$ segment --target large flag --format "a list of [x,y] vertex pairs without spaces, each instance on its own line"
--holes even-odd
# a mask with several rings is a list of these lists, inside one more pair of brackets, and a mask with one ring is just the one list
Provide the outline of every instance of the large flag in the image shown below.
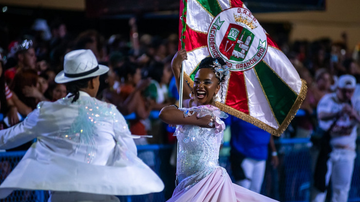
[[299,108],[306,95],[306,84],[300,78],[297,72],[291,63],[262,27],[257,20],[240,0],[180,0],[180,16],[179,31],[189,58],[183,64],[185,75],[185,79],[192,84],[200,62],[204,57],[222,57],[231,70],[218,95],[221,101],[216,102],[216,106],[228,113],[253,124],[265,130],[274,135],[280,135],[287,127]]

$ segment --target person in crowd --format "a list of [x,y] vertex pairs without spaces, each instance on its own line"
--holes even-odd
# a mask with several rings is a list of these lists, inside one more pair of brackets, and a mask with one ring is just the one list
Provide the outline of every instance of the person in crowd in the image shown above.
[[[127,62],[117,71],[116,71],[123,81],[121,85],[119,95],[121,100],[126,100],[134,91],[141,80],[141,69],[135,64]],[[136,116],[135,119],[129,121],[130,130],[133,134],[142,135],[147,135],[147,130],[144,120],[148,118],[152,109],[153,109],[154,101],[143,96],[139,94],[136,107],[134,111]]]
[[[175,100],[168,97],[169,93],[168,88],[169,83],[172,76],[171,66],[168,62],[166,67],[163,63],[157,62],[153,62],[148,69],[148,76],[153,79],[151,83],[145,92],[145,96],[155,101],[155,103],[152,109],[159,112],[162,108],[171,104],[175,104]],[[151,125],[151,132],[154,136],[152,141],[156,143],[164,143],[166,140],[166,136],[162,135],[166,133],[166,127],[163,122],[159,120],[158,115],[154,112],[152,117],[150,117]]]
[[10,82],[14,79],[15,75],[19,70],[28,68],[31,69],[35,69],[36,67],[36,60],[37,60],[33,46],[33,42],[31,40],[25,39],[20,44],[14,45],[13,49],[14,48],[16,52],[15,57],[17,61],[17,62],[16,66],[6,70],[5,73],[5,81],[8,83],[12,83]]
[[148,76],[153,79],[147,90],[146,94],[148,94],[148,96],[156,101],[156,105],[154,106],[154,110],[159,110],[166,106],[170,104],[175,104],[173,103],[169,103],[168,94],[169,94],[168,90],[168,86],[170,82],[172,76],[171,67],[170,65],[166,66],[162,63],[158,62],[154,62],[148,69]]
[[67,28],[65,23],[59,19],[55,19],[55,20],[51,22],[50,26],[51,34],[52,35],[50,41],[50,48],[52,49],[57,46],[61,44],[63,41],[63,40],[67,35]]
[[48,79],[49,79],[47,74],[43,73],[39,75],[38,78],[38,89],[41,94],[45,95],[45,94],[47,91],[49,86]]
[[10,84],[10,88],[13,93],[14,100],[15,104],[18,109],[19,113],[24,116],[27,116],[31,111],[35,109],[39,101],[39,100],[36,98],[41,97],[40,93],[38,89],[38,76],[36,71],[32,69],[25,69],[18,71],[15,76],[12,83]]
[[36,69],[38,72],[38,74],[41,74],[45,72],[49,69],[49,66],[46,60],[44,59],[38,59],[38,62],[36,64]]
[[120,78],[116,79],[116,75],[115,70],[117,70],[124,64],[125,60],[125,58],[122,53],[115,51],[110,54],[109,61],[109,71],[105,82],[107,83],[107,89],[104,89],[102,93],[104,98],[105,97],[110,96],[115,96],[111,94],[118,94],[120,90],[120,83],[119,79]]
[[346,44],[340,41],[339,41],[332,43],[331,49],[330,68],[330,73],[333,75],[337,76],[341,75],[346,74],[346,69],[343,65],[344,60],[346,59]]
[[345,59],[343,63],[344,68],[345,68],[347,73],[351,75],[355,76],[355,78],[359,78],[360,76],[360,66],[351,58],[347,58],[349,59]]
[[37,85],[35,86],[24,86],[23,91],[23,95],[26,97],[35,98],[36,103],[40,102],[41,101],[47,101],[49,97],[48,92],[48,87],[49,85],[47,80],[48,78],[46,74],[42,74],[37,77]]
[[178,46],[178,40],[179,38],[177,34],[173,33],[174,34],[170,34],[167,39],[168,40],[167,47],[167,51],[168,55],[172,57],[173,56],[176,54]]
[[47,69],[43,74],[47,75],[44,78],[48,77],[47,78],[47,81],[49,85],[54,85],[55,83],[55,81],[54,80],[56,75],[54,70],[50,69]]
[[99,61],[104,62],[102,61],[107,61],[105,48],[104,47],[104,40],[103,36],[99,34],[96,30],[88,30],[79,34],[78,38],[76,40],[75,49],[80,49],[84,48],[92,50],[93,52],[96,56]]
[[[130,64],[134,65],[133,63],[127,62],[118,67],[116,67],[113,72],[115,75],[110,76],[114,79],[113,83],[118,85],[114,86],[109,85],[106,89],[103,90],[102,96],[102,100],[114,104],[120,112],[124,115],[128,115],[134,113],[138,109],[139,102],[143,102],[142,93],[147,87],[150,83],[152,79],[145,79],[141,80],[141,71],[140,74],[140,81],[136,81],[137,85],[131,90],[131,93],[125,96],[121,96],[120,94],[122,87],[126,82],[123,75],[127,73],[122,70]],[[111,80],[108,76],[109,84]],[[141,109],[139,112],[141,113]]]
[[331,92],[330,88],[332,83],[332,77],[330,73],[324,68],[320,68],[315,72],[315,76],[314,78],[316,83],[317,89],[318,89],[316,94],[315,95],[315,99],[319,102],[323,96]]
[[356,78],[350,75],[343,75],[339,77],[337,89],[335,93],[325,95],[320,101],[317,108],[319,123],[320,128],[325,131],[323,140],[317,161],[314,176],[314,187],[312,195],[312,202],[324,202],[329,184],[331,178],[332,192],[332,201],[347,201],[351,183],[352,175],[354,167],[354,160],[356,155],[355,151],[357,134],[356,130],[360,120],[359,111],[360,113],[360,99],[352,100],[356,84]]
[[52,90],[51,97],[51,101],[56,101],[62,98],[65,98],[67,94],[67,92],[66,85],[62,84],[56,84],[54,88]]
[[51,50],[49,54],[50,54],[50,70],[52,70],[56,73],[60,72],[63,68],[63,63],[64,55],[69,52],[72,48],[72,44],[70,43],[68,44],[61,44],[57,46],[52,49]]
[[3,119],[7,117],[9,126],[5,124],[7,123],[0,122],[0,130],[4,129],[4,128],[12,126],[16,124],[20,121],[18,117],[18,111],[14,103],[13,99],[13,95],[9,88],[5,82],[5,80],[3,68],[3,63],[2,58],[0,53],[0,114],[2,114],[3,118]]
[[[260,201],[258,202],[275,201],[271,199],[241,187],[232,183],[230,178],[225,169],[218,165],[219,151],[225,127],[224,122],[219,118],[225,118],[226,114],[214,106],[214,98],[217,94],[224,83],[226,76],[225,72],[229,70],[224,61],[220,58],[215,58],[207,57],[200,62],[198,71],[195,77],[192,89],[188,86],[184,85],[184,93],[185,97],[183,109],[179,109],[175,106],[168,106],[163,108],[160,114],[160,118],[166,123],[171,124],[178,125],[175,134],[178,139],[177,176],[177,186],[174,191],[173,195],[167,202],[180,201],[178,202],[187,201],[199,202],[208,201]],[[180,50],[175,56],[172,65],[175,76],[178,84],[180,78],[181,62],[186,59],[186,50]],[[186,92],[192,93],[195,95],[188,97]]]
[[114,202],[119,200],[115,195],[121,195],[144,194],[162,191],[164,186],[159,177],[137,157],[137,151],[131,134],[122,115],[117,111],[115,106],[100,101],[94,98],[99,87],[99,76],[107,72],[109,67],[98,65],[95,55],[89,50],[76,50],[65,55],[64,70],[57,75],[55,81],[59,83],[66,83],[69,94],[65,99],[61,99],[55,102],[41,102],[35,110],[29,114],[27,119],[15,127],[0,131],[0,149],[11,148],[37,137],[37,142],[28,150],[25,156],[0,186],[0,198],[4,198],[16,189],[45,190],[50,190],[49,202],[60,201],[74,202],[79,201],[101,201]]
[[269,133],[253,125],[233,116],[229,116],[229,123],[231,131],[230,147],[231,145],[230,160],[232,172],[235,180],[235,183],[241,186],[257,193],[260,193],[262,184],[264,177],[269,147],[271,152],[271,164],[276,168],[279,162],[273,138]]
[[[17,109],[21,117],[27,117],[36,107],[38,103],[42,100],[47,100],[41,92],[39,91],[38,76],[36,71],[32,69],[23,69],[17,72],[10,86],[10,90],[14,93],[13,94],[12,98]],[[22,151],[26,150],[31,146],[32,142],[30,141],[26,143],[15,148],[10,149],[7,151]]]
[[296,133],[295,137],[300,138],[305,138],[310,137],[311,133],[313,132],[314,126],[313,115],[318,102],[318,100],[316,100],[316,96],[318,93],[318,91],[309,70],[305,68],[301,68],[298,72],[299,72],[300,77],[305,80],[308,88],[307,95],[300,108],[301,109],[305,111],[305,116],[300,116],[295,118],[296,123],[297,123]]

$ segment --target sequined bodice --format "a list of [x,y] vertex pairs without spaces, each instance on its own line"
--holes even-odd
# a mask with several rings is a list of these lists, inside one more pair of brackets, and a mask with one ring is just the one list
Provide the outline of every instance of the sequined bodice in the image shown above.
[[215,119],[215,128],[203,128],[198,126],[188,125],[179,125],[175,133],[177,137],[178,141],[177,172],[177,178],[180,186],[189,187],[193,185],[211,173],[219,166],[218,162],[220,145],[223,137],[223,132],[225,127],[224,122],[219,118],[225,115],[219,109],[213,106],[204,106],[187,109],[183,109],[185,116],[191,116],[186,113],[196,112],[198,117],[202,117],[208,115],[212,115]]

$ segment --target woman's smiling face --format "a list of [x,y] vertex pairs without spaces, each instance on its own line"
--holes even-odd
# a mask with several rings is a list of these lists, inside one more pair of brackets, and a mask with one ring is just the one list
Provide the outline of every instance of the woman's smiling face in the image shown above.
[[203,105],[212,104],[213,102],[213,98],[217,93],[220,89],[219,80],[215,75],[215,74],[211,68],[201,68],[197,73],[194,79],[193,93],[198,104]]

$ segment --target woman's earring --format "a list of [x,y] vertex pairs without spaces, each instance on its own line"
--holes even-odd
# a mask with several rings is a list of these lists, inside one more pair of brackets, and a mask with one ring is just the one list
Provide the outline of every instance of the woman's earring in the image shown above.
[[220,102],[221,101],[219,96],[217,95],[219,94],[215,94],[213,98],[214,101],[216,101]]
[[193,96],[192,91],[189,95],[190,99],[194,99]]

